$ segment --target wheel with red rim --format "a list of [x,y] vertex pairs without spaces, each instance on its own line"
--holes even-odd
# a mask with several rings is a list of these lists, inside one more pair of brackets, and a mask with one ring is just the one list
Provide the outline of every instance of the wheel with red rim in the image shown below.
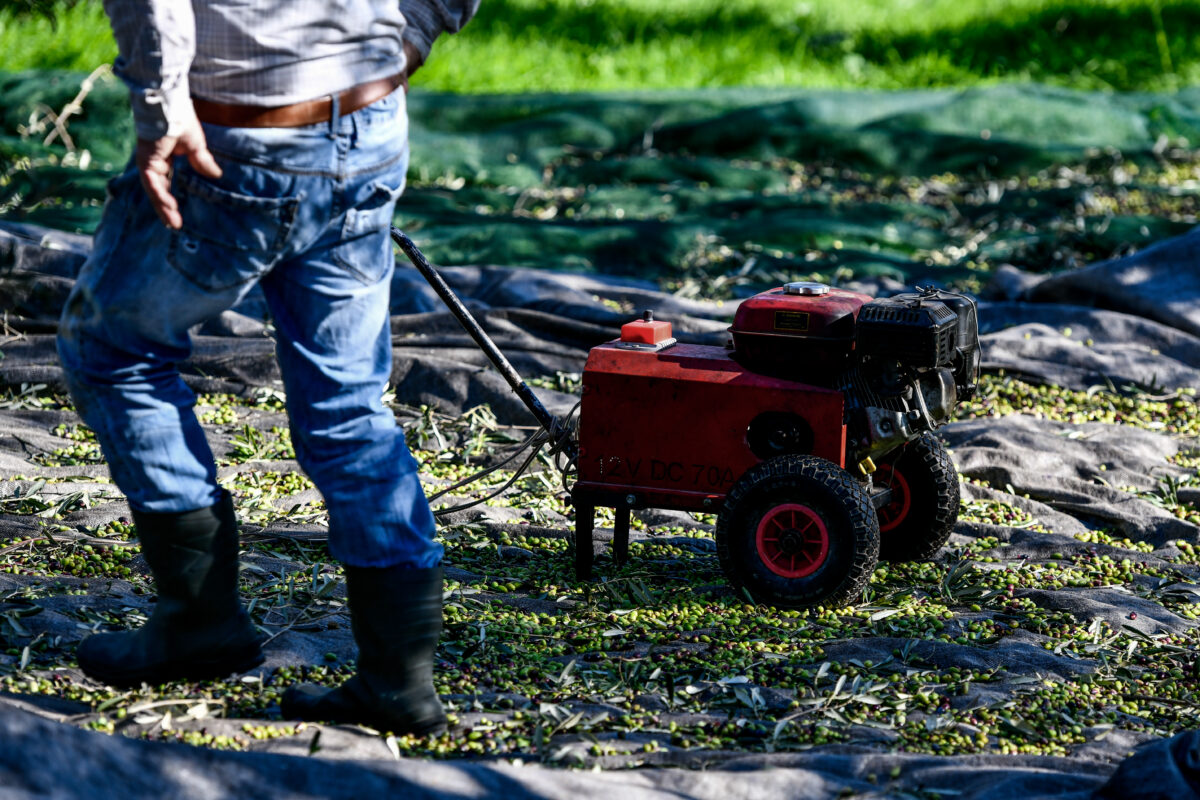
[[846,604],[859,594],[873,571],[878,558],[879,535],[878,522],[867,491],[843,469],[826,460],[810,456],[789,455],[766,460],[747,471],[732,488],[717,522],[716,541],[722,568],[735,589],[746,592],[755,601],[785,607]]
[[879,524],[881,536],[894,529],[901,524],[910,512],[912,496],[908,482],[903,473],[889,464],[881,464],[877,469],[874,478],[877,484],[889,487],[892,493],[892,498],[888,503],[878,509]]
[[934,434],[926,432],[880,463],[873,477],[875,485],[889,487],[893,494],[892,499],[877,511],[881,536],[880,557],[890,561],[916,561],[930,559],[945,545],[958,518],[960,492],[958,474],[948,452]]
[[828,529],[818,513],[808,506],[794,503],[785,503],[769,510],[761,519],[756,532],[756,545],[760,559],[773,572],[785,578],[800,578],[813,574],[824,562],[829,552],[829,536]]

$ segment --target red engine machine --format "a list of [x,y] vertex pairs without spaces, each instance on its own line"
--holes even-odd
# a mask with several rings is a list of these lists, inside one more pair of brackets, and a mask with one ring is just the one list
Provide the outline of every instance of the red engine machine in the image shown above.
[[866,584],[879,558],[911,560],[930,557],[945,543],[958,516],[959,486],[952,460],[932,432],[948,419],[956,403],[975,394],[980,362],[976,305],[964,295],[930,289],[880,300],[815,283],[795,282],[743,301],[736,314],[729,347],[677,344],[668,322],[646,318],[624,325],[620,339],[592,348],[585,368],[578,437],[545,407],[409,238],[393,226],[391,235],[543,427],[541,442],[579,465],[572,498],[576,508],[575,567],[580,579],[592,574],[595,507],[615,508],[613,555],[619,563],[627,560],[631,509],[650,507],[717,513],[716,542],[721,565],[731,583],[758,601],[783,606],[836,605],[851,601]]
[[958,516],[959,489],[955,467],[932,431],[947,419],[957,402],[974,394],[980,361],[975,303],[963,295],[931,290],[881,300],[820,284],[796,282],[750,298],[739,306],[727,348],[675,343],[670,324],[651,317],[625,325],[620,339],[592,349],[584,371],[579,433],[578,480],[572,492],[577,516],[575,559],[578,577],[591,575],[595,507],[615,508],[614,559],[627,559],[630,509],[650,507],[719,513],[715,539],[721,564],[730,581],[759,601],[787,607],[845,603],[861,592],[880,557],[895,560],[928,558],[944,544]]

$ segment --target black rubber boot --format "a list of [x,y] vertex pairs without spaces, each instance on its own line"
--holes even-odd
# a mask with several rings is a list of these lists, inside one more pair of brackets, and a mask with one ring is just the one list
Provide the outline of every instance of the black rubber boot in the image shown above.
[[229,494],[211,507],[183,513],[133,513],[137,533],[158,593],[157,602],[147,623],[138,630],[92,635],[80,644],[77,654],[79,665],[88,676],[115,686],[135,687],[143,683],[156,684],[173,680],[199,680],[222,677],[251,669],[263,662],[259,636],[238,599],[238,539],[236,515]]
[[367,725],[384,733],[424,735],[441,733],[446,727],[446,716],[433,685],[433,660],[442,625],[442,567],[415,569],[399,567],[383,568],[360,568],[345,566],[353,633],[359,649],[357,674],[335,690],[307,684],[287,689],[280,706],[285,718]]

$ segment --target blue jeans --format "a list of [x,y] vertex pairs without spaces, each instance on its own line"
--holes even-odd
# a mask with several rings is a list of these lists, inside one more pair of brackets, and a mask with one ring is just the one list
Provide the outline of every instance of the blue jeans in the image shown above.
[[408,168],[407,121],[403,92],[398,91],[368,107],[324,124],[288,129],[249,129],[204,125],[208,145],[225,173],[217,182],[198,176],[183,159],[176,160],[173,190],[180,203],[184,228],[172,232],[158,221],[132,167],[110,183],[109,198],[88,259],[65,306],[58,339],[60,356],[79,415],[96,432],[114,479],[136,511],[184,512],[212,505],[221,497],[213,457],[193,410],[195,398],[176,368],[191,352],[189,329],[238,303],[258,283],[271,309],[296,458],[325,498],[330,520],[330,549],[336,559],[355,567],[432,567],[441,562],[442,546],[434,541],[434,521],[401,430],[381,399],[392,370],[388,291],[394,264],[388,227]]

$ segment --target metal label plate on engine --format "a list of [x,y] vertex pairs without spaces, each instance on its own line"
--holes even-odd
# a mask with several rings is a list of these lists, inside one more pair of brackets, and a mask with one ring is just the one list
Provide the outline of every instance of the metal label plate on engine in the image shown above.
[[656,344],[628,342],[618,340],[610,343],[613,346],[620,349],[632,350],[646,352],[658,352],[676,345],[677,339],[673,337]]
[[810,316],[808,312],[776,310],[774,316],[774,326],[775,330],[806,332],[809,330]]

